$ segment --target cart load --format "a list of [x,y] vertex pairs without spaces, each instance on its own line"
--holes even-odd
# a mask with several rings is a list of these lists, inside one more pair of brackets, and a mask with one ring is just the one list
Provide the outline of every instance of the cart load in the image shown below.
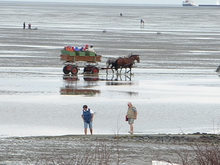
[[61,56],[60,54],[61,60],[63,60],[66,66],[64,66],[63,70],[64,74],[69,74],[70,72],[73,74],[77,74],[79,69],[79,67],[76,62],[79,61],[84,61],[88,63],[89,64],[84,67],[84,72],[97,73],[99,72],[99,69],[94,65],[98,62],[101,62],[101,55],[97,55],[95,52],[88,49],[81,47],[83,48],[78,49],[78,47],[65,46],[63,50],[61,50]]

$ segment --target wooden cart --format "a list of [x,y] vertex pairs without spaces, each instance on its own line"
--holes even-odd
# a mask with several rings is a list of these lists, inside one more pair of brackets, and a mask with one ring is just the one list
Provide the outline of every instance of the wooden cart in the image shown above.
[[84,67],[84,73],[90,73],[95,74],[99,73],[99,69],[97,66],[97,62],[101,62],[101,55],[97,55],[93,52],[86,51],[80,52],[82,51],[76,51],[74,52],[65,50],[61,50],[61,54],[62,53],[60,56],[62,61],[63,60],[65,65],[63,68],[63,73],[66,74],[72,73],[73,74],[77,74],[80,69],[80,66],[76,63],[80,61],[84,61],[87,63]]

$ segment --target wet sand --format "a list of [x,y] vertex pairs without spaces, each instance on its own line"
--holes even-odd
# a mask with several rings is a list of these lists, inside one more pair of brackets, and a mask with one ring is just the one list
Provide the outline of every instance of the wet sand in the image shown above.
[[107,164],[139,164],[152,165],[153,160],[176,163],[182,163],[178,154],[187,154],[185,155],[195,154],[193,147],[197,146],[198,147],[205,146],[212,143],[219,145],[220,136],[214,135],[204,135],[198,134],[196,135],[136,135],[132,136],[128,135],[86,135],[88,136],[80,135],[50,136],[30,137],[14,137],[5,139],[1,139],[1,151],[0,149],[1,163],[4,164],[49,164],[53,163],[57,164],[66,163],[74,164],[77,163],[82,164],[87,163],[92,164],[96,163]]

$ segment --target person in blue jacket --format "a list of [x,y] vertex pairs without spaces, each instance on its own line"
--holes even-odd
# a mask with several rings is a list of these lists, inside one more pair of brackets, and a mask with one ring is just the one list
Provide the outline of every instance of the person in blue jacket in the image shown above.
[[87,135],[87,131],[88,125],[90,130],[91,136],[93,133],[93,129],[92,124],[94,116],[94,112],[90,109],[89,109],[87,105],[83,105],[82,116],[82,118],[84,122],[84,131],[85,135]]

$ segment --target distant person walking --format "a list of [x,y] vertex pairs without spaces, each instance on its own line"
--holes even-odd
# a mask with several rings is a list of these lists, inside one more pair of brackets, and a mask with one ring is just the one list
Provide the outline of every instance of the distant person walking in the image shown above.
[[143,27],[144,27],[144,24],[145,22],[142,18],[140,21],[140,26]]
[[27,28],[26,27],[25,21],[23,24],[23,29]]
[[133,123],[134,125],[134,120],[138,119],[137,118],[137,111],[136,107],[133,106],[131,102],[130,102],[126,105],[128,105],[128,109],[127,113],[128,123],[130,125],[130,129],[129,133],[132,134],[133,134],[134,130]]
[[83,105],[82,116],[82,118],[84,122],[84,131],[85,135],[87,135],[87,131],[88,125],[90,130],[91,136],[93,133],[93,129],[92,125],[94,116],[94,112],[90,109],[89,109],[87,105]]

